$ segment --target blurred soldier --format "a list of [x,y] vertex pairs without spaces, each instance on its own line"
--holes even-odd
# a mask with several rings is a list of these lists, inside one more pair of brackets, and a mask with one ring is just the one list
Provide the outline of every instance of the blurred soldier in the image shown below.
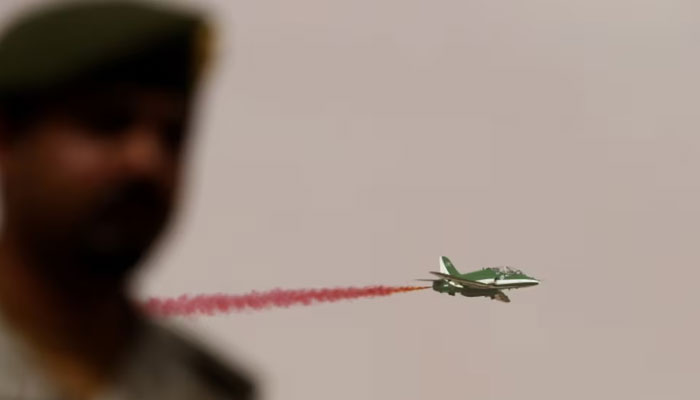
[[0,164],[3,218],[0,239],[0,399],[249,399],[254,389],[245,376],[222,364],[190,342],[145,317],[128,295],[129,277],[166,226],[178,194],[191,108],[206,53],[203,49],[207,32],[204,20],[192,12],[126,1],[88,1],[44,6],[14,21],[0,39]]

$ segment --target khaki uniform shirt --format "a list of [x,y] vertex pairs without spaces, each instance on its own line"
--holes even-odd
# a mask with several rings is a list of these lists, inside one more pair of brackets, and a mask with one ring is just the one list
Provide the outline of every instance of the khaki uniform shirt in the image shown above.
[[[152,321],[144,321],[139,338],[128,354],[126,362],[112,385],[90,400],[191,400],[195,399],[208,400],[238,399],[247,400],[254,398],[252,383],[240,373],[225,367],[204,351],[175,333]],[[16,335],[4,320],[0,316],[0,400],[71,400],[60,396],[36,363],[33,356],[20,337]]]

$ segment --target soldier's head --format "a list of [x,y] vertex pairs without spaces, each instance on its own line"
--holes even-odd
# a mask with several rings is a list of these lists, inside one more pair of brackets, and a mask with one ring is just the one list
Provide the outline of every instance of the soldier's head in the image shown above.
[[206,27],[202,19],[187,12],[124,1],[100,2],[87,1],[62,4],[35,11],[17,20],[0,39],[0,164],[4,231],[40,260],[39,265],[62,265],[59,271],[45,271],[54,275],[74,278],[79,274],[121,279],[141,259],[166,225],[177,196],[192,100],[202,63],[201,40]]

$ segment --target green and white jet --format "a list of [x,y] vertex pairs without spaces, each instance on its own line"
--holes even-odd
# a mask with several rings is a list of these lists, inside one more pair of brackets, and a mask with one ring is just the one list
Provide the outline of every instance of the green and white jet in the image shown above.
[[504,302],[510,302],[510,299],[503,293],[502,289],[513,289],[538,285],[541,281],[526,275],[519,270],[511,269],[510,267],[496,268],[485,268],[472,272],[463,274],[459,273],[450,260],[446,256],[441,256],[439,261],[440,263],[440,272],[430,271],[441,279],[426,280],[433,282],[432,287],[435,291],[442,293],[447,293],[454,296],[457,292],[467,297],[487,297]]

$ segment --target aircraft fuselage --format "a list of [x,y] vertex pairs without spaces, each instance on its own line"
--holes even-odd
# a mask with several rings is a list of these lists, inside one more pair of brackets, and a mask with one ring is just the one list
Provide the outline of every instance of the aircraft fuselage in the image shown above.
[[510,267],[494,268],[483,268],[479,270],[463,274],[458,271],[447,257],[441,255],[440,260],[440,272],[431,271],[432,275],[437,275],[440,279],[433,279],[432,289],[440,293],[446,293],[453,296],[458,293],[467,297],[488,297],[506,302],[510,301],[507,296],[503,293],[503,289],[511,289],[527,287],[538,285],[540,282],[536,279]]
[[481,289],[473,289],[464,287],[458,284],[452,283],[448,281],[444,280],[437,280],[433,282],[432,289],[440,293],[446,293],[453,296],[457,293],[467,297],[479,297],[483,296],[490,297],[494,295],[498,292],[498,289],[487,290]]

